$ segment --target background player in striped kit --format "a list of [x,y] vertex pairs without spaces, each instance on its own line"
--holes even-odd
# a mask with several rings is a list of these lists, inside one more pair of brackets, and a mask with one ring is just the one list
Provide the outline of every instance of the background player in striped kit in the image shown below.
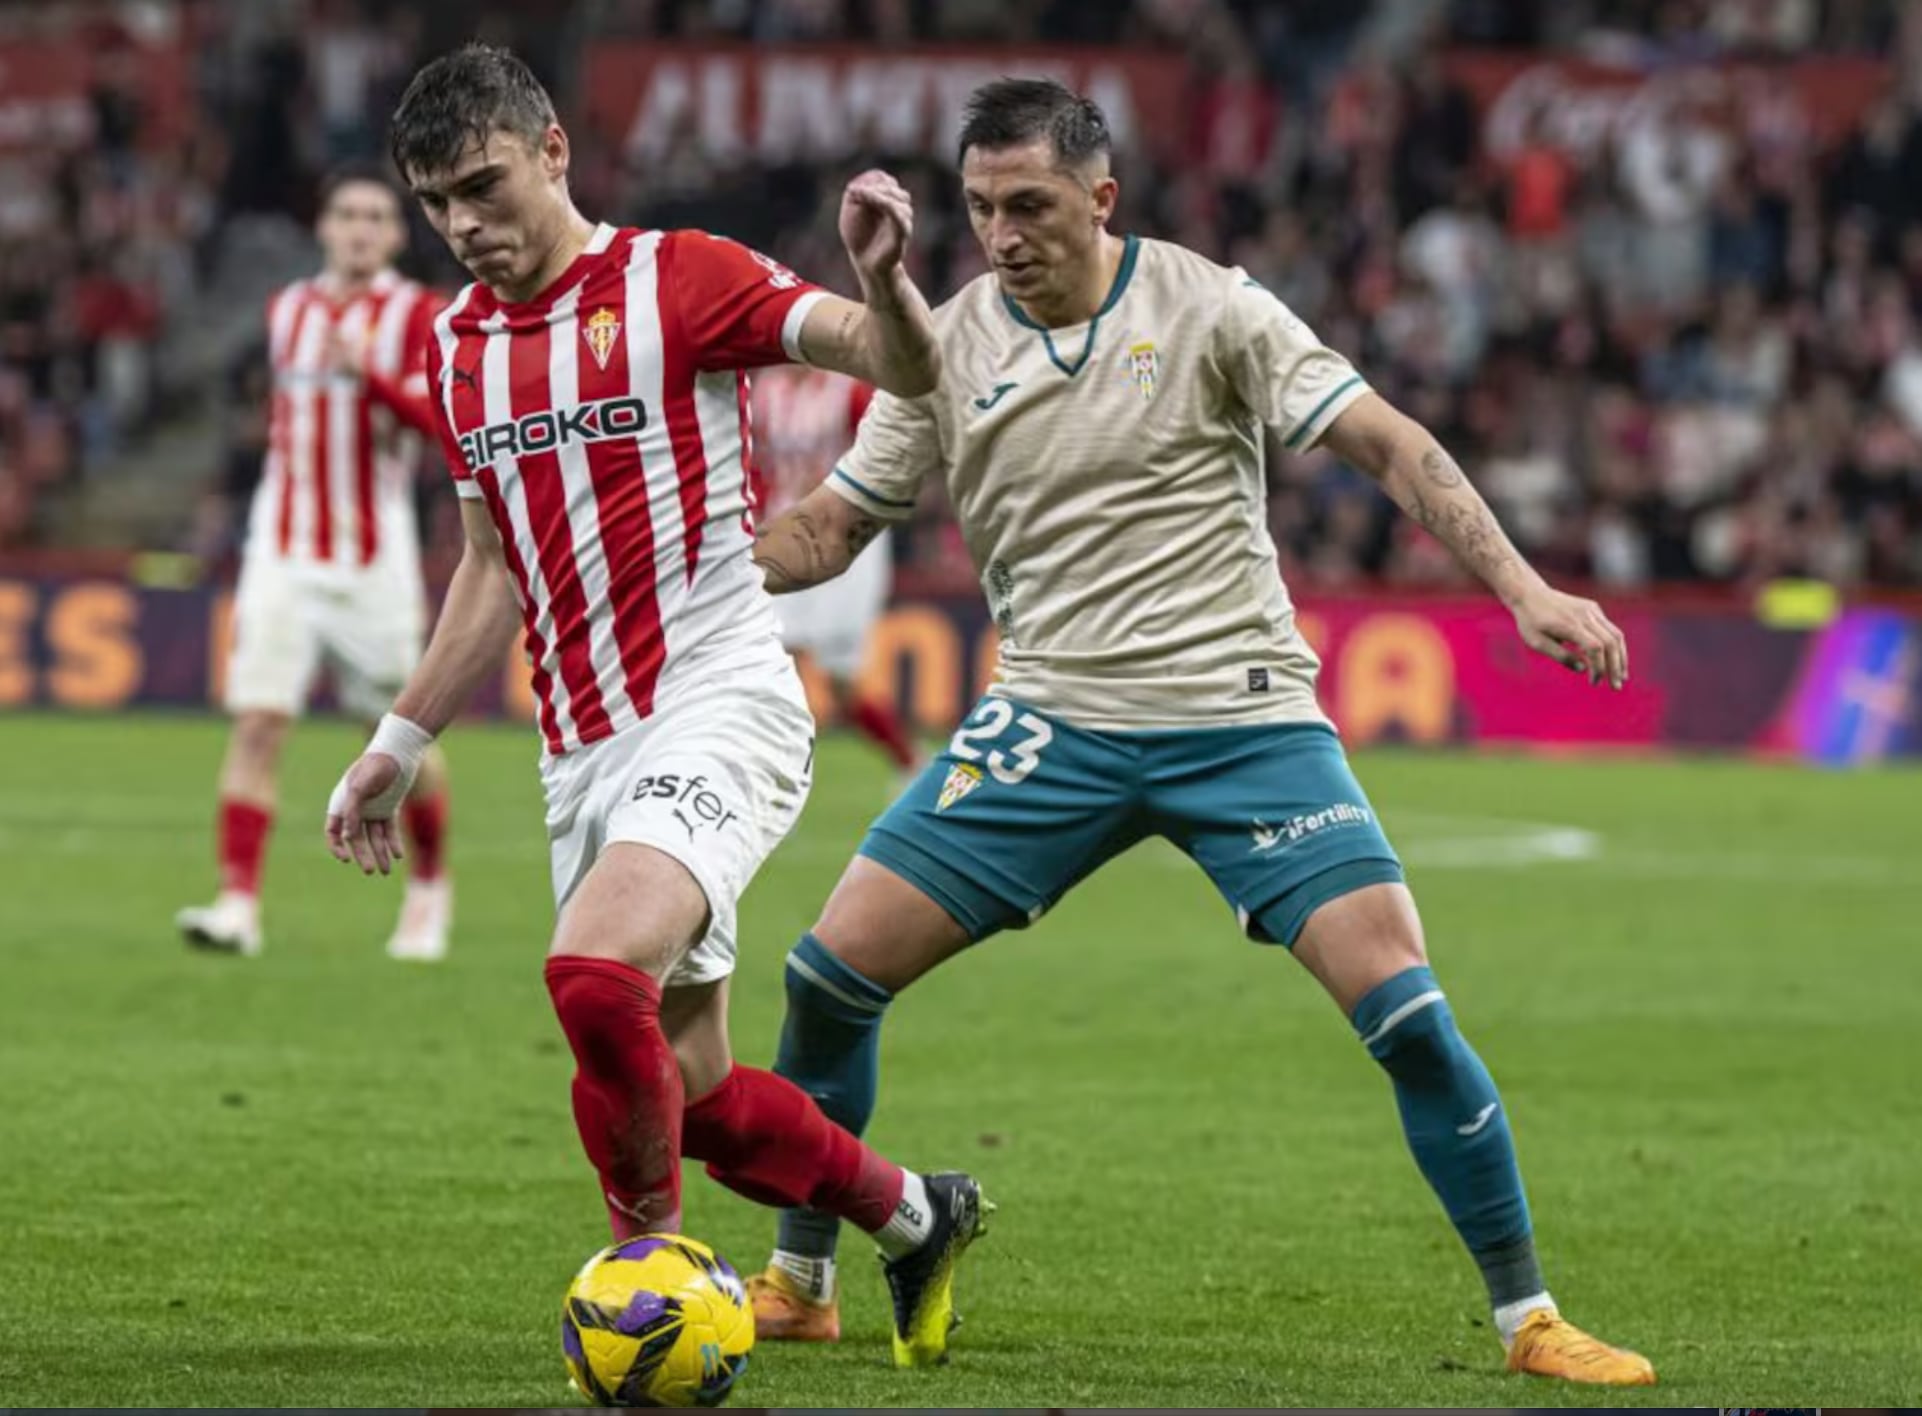
[[[901,774],[918,769],[919,753],[886,697],[863,693],[857,678],[871,631],[886,606],[892,586],[893,562],[890,533],[884,531],[846,573],[822,585],[782,598],[778,608],[783,640],[790,652],[806,652],[827,679],[837,715],[879,746]],[[760,518],[765,523],[784,513],[821,484],[853,442],[856,430],[873,394],[869,386],[831,371],[781,364],[758,374],[752,384],[753,448]]]
[[[219,781],[219,892],[211,905],[182,909],[175,922],[189,944],[252,956],[264,945],[258,891],[276,807],[278,762],[292,721],[306,706],[322,667],[329,668],[342,707],[373,724],[419,659],[425,611],[412,483],[423,436],[432,429],[423,362],[437,300],[430,291],[392,269],[407,240],[401,194],[376,169],[340,170],[323,184],[317,230],[323,269],[278,291],[266,308],[272,392],[268,454],[249,518],[234,614],[234,642],[226,676],[226,704],[234,723]],[[445,955],[453,898],[444,863],[447,807],[445,760],[437,750],[425,764],[402,815],[412,844],[411,875],[388,953],[397,958],[431,962]]]
[[392,817],[430,744],[505,654],[519,624],[534,669],[551,865],[559,914],[544,972],[552,1002],[575,1057],[574,1116],[616,1236],[679,1230],[681,1158],[702,1159],[720,1182],[761,1203],[806,1203],[857,1223],[882,1245],[895,1311],[895,1360],[917,1366],[945,1355],[955,1261],[978,1232],[984,1203],[969,1176],[905,1172],[827,1120],[810,1096],[768,1071],[734,1065],[726,1020],[739,894],[798,817],[812,780],[813,722],[755,566],[746,467],[748,368],[802,359],[912,396],[934,388],[940,371],[927,304],[902,267],[913,218],[906,192],[882,172],[849,183],[838,222],[867,304],[835,298],[768,258],[699,231],[644,231],[589,222],[567,186],[571,149],[548,95],[522,62],[502,49],[472,44],[426,66],[412,81],[393,120],[393,154],[435,228],[475,278],[436,319],[428,367],[436,414],[468,536],[425,658],[329,801],[327,835],[336,857],[385,872],[398,846]]

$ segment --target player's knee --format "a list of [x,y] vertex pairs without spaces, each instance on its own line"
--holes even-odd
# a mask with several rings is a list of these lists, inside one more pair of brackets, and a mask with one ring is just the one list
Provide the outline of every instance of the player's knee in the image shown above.
[[240,714],[235,720],[233,728],[233,746],[235,754],[248,769],[258,772],[271,771],[276,764],[291,721],[283,714],[260,711],[248,711]]
[[1414,966],[1399,972],[1369,991],[1356,1007],[1352,1021],[1365,1047],[1386,1069],[1397,1075],[1426,1073],[1450,1067],[1460,1037],[1449,1004],[1432,971],[1425,966]]
[[969,935],[940,905],[910,883],[868,859],[857,857],[827,903],[811,934],[835,960],[893,995],[970,943]]
[[1360,1001],[1386,982],[1427,963],[1423,934],[1410,892],[1402,884],[1378,883],[1327,900],[1310,914],[1292,946],[1296,959],[1314,974],[1345,1014],[1353,1017]]
[[825,1014],[845,1022],[859,1024],[878,1019],[892,1000],[893,992],[841,958],[811,931],[788,953],[785,970],[785,990],[791,1013],[806,1015]]

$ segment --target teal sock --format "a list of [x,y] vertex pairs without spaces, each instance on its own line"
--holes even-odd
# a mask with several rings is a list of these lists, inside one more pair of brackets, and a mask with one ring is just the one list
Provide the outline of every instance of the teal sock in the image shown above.
[[[829,1119],[858,1136],[864,1132],[877,1101],[880,1025],[892,994],[835,957],[809,932],[788,955],[785,975],[788,1004],[774,1070],[809,1093]],[[840,1223],[836,1216],[809,1209],[784,1209],[779,1222],[777,1247],[786,1253],[814,1258],[834,1257]]]
[[1357,1004],[1352,1021],[1364,1045],[1391,1077],[1408,1144],[1421,1171],[1480,1268],[1495,1306],[1540,1294],[1544,1287],[1534,1251],[1530,1219],[1507,1119],[1490,1073],[1460,1034],[1445,996],[1427,966],[1404,971],[1374,988]]

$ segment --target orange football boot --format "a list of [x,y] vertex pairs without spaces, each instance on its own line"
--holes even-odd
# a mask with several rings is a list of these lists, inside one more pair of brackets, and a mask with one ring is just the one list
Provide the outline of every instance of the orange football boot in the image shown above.
[[754,1313],[756,1340],[806,1342],[837,1342],[840,1336],[838,1302],[833,1298],[820,1303],[807,1297],[786,1271],[770,1267],[762,1273],[749,1276],[745,1286]]
[[1507,1370],[1589,1384],[1620,1386],[1654,1385],[1657,1379],[1651,1362],[1640,1354],[1603,1343],[1565,1320],[1554,1309],[1540,1309],[1527,1314],[1508,1349]]

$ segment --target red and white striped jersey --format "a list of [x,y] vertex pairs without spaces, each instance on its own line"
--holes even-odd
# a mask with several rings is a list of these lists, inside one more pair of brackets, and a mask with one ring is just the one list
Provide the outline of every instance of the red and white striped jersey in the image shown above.
[[[269,449],[250,520],[248,552],[352,570],[392,556],[419,556],[410,484],[420,441],[393,408],[369,388],[374,377],[425,393],[424,363],[437,301],[427,288],[387,270],[359,294],[342,301],[330,295],[324,276],[296,281],[274,295],[266,308],[273,380]],[[366,352],[370,380],[334,372],[328,350],[336,332]]]
[[650,232],[600,225],[580,257],[540,297],[503,304],[482,284],[466,286],[435,321],[428,368],[447,457],[461,496],[485,499],[521,604],[544,742],[554,755],[603,739],[644,719],[682,684],[779,647],[771,603],[751,559],[747,369],[798,358],[798,333],[808,310],[823,294],[780,265],[733,242],[695,231]]
[[772,368],[754,379],[751,403],[758,510],[765,520],[777,516],[807,496],[831,473],[837,461],[852,445],[859,422],[874,394],[869,385],[835,371],[794,365]]

